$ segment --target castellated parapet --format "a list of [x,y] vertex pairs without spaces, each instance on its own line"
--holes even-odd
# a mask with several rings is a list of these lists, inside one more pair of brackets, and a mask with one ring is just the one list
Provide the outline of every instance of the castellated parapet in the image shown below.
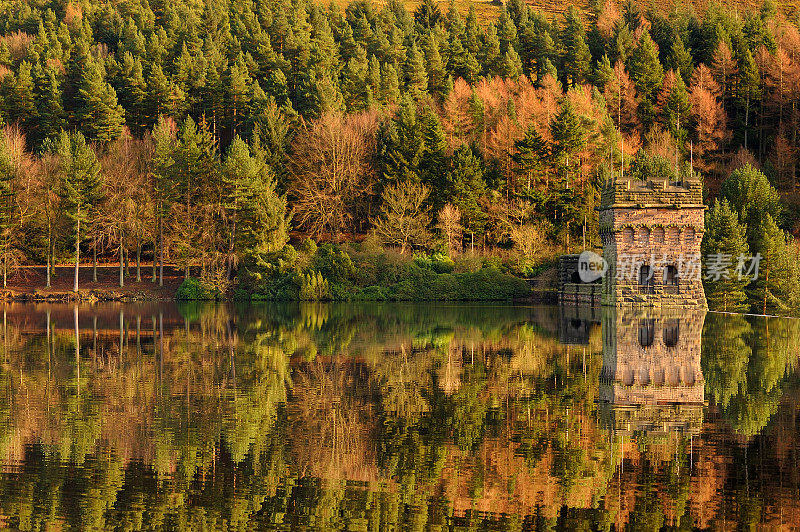
[[603,255],[610,268],[603,279],[601,304],[613,306],[637,305],[647,307],[672,307],[702,309],[707,308],[700,272],[700,245],[704,231],[704,212],[706,208],[702,201],[702,184],[698,178],[693,177],[682,181],[656,180],[643,181],[626,178],[618,178],[608,181],[602,189],[599,211],[599,230],[603,246]]

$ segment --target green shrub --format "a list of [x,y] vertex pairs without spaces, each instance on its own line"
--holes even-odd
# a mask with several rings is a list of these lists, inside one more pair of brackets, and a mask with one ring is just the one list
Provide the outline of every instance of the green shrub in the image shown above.
[[317,272],[299,273],[299,284],[300,286],[298,296],[300,300],[312,301],[316,301],[329,299],[330,293],[328,281],[324,279],[321,273]]
[[524,280],[501,272],[495,268],[485,268],[476,272],[470,273],[456,274],[461,288],[461,300],[509,300],[522,298],[530,294],[530,288]]
[[[327,244],[319,247],[310,267],[298,262],[298,254],[294,250],[262,255],[247,268],[247,283],[241,282],[235,297],[256,300],[392,300],[415,301],[438,300],[513,300],[529,295],[529,287],[522,279],[501,272],[499,259],[486,261],[492,266],[481,267],[482,258],[472,255],[462,255],[454,261],[444,254],[417,255],[412,258],[391,251],[367,252],[349,251]],[[307,246],[301,245],[307,251]]]
[[182,282],[176,292],[175,299],[181,301],[212,300],[218,299],[221,295],[218,291],[198,278],[190,277]]
[[454,260],[454,272],[456,273],[475,272],[479,270],[483,267],[483,260],[480,256],[470,253],[465,253],[457,256]]
[[440,253],[435,253],[431,255],[419,254],[414,254],[414,262],[418,267],[430,269],[437,273],[450,273],[454,270],[455,264],[453,260],[447,255]]
[[325,244],[319,247],[312,263],[314,269],[319,272],[332,284],[351,283],[355,274],[355,268],[349,255],[341,249],[331,244]]
[[317,253],[318,247],[315,241],[310,238],[305,238],[298,246],[298,251],[305,254],[309,256],[313,256]]
[[360,290],[356,295],[355,299],[369,301],[384,301],[390,299],[390,292],[388,288],[374,285],[368,286]]

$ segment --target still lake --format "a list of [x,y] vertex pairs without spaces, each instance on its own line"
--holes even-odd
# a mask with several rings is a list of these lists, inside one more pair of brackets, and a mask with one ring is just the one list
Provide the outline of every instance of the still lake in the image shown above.
[[473,304],[348,304],[180,305],[151,303],[80,306],[19,304],[3,305],[0,327],[0,528],[35,529],[524,530],[669,530],[749,528],[788,529],[800,526],[800,373],[800,320],[688,312],[677,313]]

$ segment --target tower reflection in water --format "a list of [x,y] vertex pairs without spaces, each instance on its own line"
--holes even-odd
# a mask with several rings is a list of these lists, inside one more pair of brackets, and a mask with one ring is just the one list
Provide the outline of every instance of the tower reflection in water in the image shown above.
[[649,436],[666,436],[677,433],[687,436],[698,436],[702,427],[704,402],[704,380],[701,367],[701,342],[705,311],[605,308],[602,315],[603,359],[598,395],[602,422],[616,435],[629,435],[643,432]]

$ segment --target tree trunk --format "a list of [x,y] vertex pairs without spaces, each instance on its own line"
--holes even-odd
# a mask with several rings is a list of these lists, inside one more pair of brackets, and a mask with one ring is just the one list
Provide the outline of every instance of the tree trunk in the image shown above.
[[[77,373],[77,379],[78,381],[77,390],[78,398],[80,395],[80,346],[79,323],[79,317],[78,308],[77,304],[73,307],[74,321],[75,347],[75,354]],[[77,284],[77,277],[76,282]]]
[[93,251],[93,282],[97,283],[97,240],[96,236],[94,240]]
[[744,138],[744,145],[745,149],[748,149],[748,139],[749,117],[749,112],[750,100],[749,95],[746,101],[745,121]]
[[227,270],[226,279],[230,281],[233,271],[233,258],[235,251],[236,221],[234,217],[232,224],[231,234],[230,238],[229,251],[227,263]]
[[164,216],[160,215],[159,220],[159,286],[163,286],[164,254],[164,244],[163,221],[163,217]]
[[141,282],[141,258],[142,244],[141,240],[137,240],[136,266],[136,282]]
[[8,258],[7,245],[5,251],[4,249],[3,268],[3,285],[4,289],[7,288],[7,284],[8,262]]
[[124,286],[124,277],[125,273],[124,268],[124,254],[123,241],[121,237],[119,247],[119,286],[122,287]]
[[[77,223],[76,233],[75,248],[75,255],[74,278],[74,282],[73,291],[78,293],[79,287],[79,271],[80,249],[80,221],[78,218]],[[77,333],[77,308],[76,310],[76,335]]]

